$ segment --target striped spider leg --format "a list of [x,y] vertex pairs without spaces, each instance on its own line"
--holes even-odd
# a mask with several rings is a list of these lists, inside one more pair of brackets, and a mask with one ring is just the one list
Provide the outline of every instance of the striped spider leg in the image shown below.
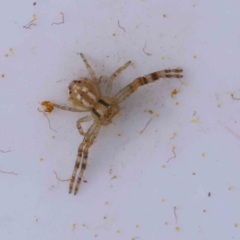
[[[85,78],[80,78],[71,82],[68,89],[68,100],[73,107],[69,107],[63,106],[46,101],[42,102],[46,112],[51,112],[54,107],[73,112],[91,112],[91,116],[80,118],[77,122],[77,127],[80,134],[84,136],[84,138],[78,149],[78,153],[69,186],[69,193],[72,193],[73,187],[76,177],[78,169],[80,169],[74,190],[74,195],[77,194],[83,175],[87,165],[88,151],[93,144],[100,130],[101,126],[105,126],[111,123],[112,119],[119,111],[119,104],[132,94],[139,87],[157,80],[161,78],[182,78],[183,76],[179,74],[183,71],[180,68],[165,70],[154,72],[136,79],[120,91],[113,97],[111,97],[112,82],[117,76],[132,63],[129,61],[121,67],[110,77],[105,96],[102,95],[100,89],[99,84],[93,70],[82,53],[80,54],[91,76],[91,79]],[[93,120],[93,123],[85,134],[80,124],[85,122]]]

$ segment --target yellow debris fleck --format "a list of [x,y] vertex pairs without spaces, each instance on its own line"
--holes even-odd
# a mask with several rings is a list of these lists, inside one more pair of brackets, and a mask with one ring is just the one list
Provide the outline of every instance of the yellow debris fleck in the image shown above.
[[120,233],[120,230],[116,230],[116,233]]
[[5,57],[8,57],[10,55],[6,54],[5,53]]
[[193,58],[196,59],[197,57],[198,56],[194,55]]
[[229,192],[231,190],[233,189],[230,187],[228,187]]
[[164,165],[162,165],[162,168],[166,168],[166,166]]
[[42,156],[41,158],[39,158],[40,161],[44,161],[43,160]]
[[115,175],[110,179],[116,179],[118,177]]
[[159,117],[159,114],[156,113],[155,116],[158,117]]
[[198,123],[197,119],[192,119],[191,122],[194,123]]
[[182,82],[182,85],[187,86],[186,82]]
[[178,134],[175,132],[173,132],[171,140],[172,139]]
[[168,222],[164,222],[164,225],[168,225]]
[[108,201],[105,201],[104,204],[107,205],[108,205]]
[[55,136],[52,136],[52,139],[55,139]]
[[222,105],[218,104],[217,107],[220,107]]
[[175,228],[176,231],[179,231],[179,227],[177,225]]
[[138,223],[137,225],[135,225],[136,228],[140,228],[139,227]]
[[3,74],[1,76],[3,79],[5,75]]
[[117,35],[114,33],[112,33],[113,38],[115,36]]
[[73,231],[76,227],[76,223],[73,223],[72,225],[72,229]]
[[180,90],[174,89],[171,93],[171,97],[172,97],[178,93],[179,91],[180,93]]
[[161,60],[164,60],[165,57],[163,56],[161,56]]
[[118,115],[119,116],[121,116],[121,112],[119,110]]
[[179,103],[180,102],[175,102],[175,105],[178,105]]
[[165,199],[163,198],[162,197],[161,202],[165,202]]
[[120,137],[121,137],[121,134],[116,134]]
[[236,223],[235,222],[234,227],[238,227],[238,224]]
[[205,153],[202,153],[201,156],[204,157],[205,155]]

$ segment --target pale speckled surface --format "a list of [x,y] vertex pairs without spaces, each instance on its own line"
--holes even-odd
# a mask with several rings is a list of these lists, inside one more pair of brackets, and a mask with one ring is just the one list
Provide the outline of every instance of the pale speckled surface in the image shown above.
[[[33,1],[1,1],[0,6],[0,142],[0,150],[13,150],[8,153],[0,153],[0,171],[15,171],[17,176],[0,173],[0,235],[3,240],[26,239],[47,240],[130,239],[136,237],[141,240],[170,239],[186,240],[240,239],[240,190],[239,186],[240,148],[240,101],[231,99],[230,92],[240,99],[240,63],[239,1],[160,1],[149,0],[137,1],[74,1],[70,0],[56,1],[40,1],[33,7]],[[50,100],[60,104],[67,104],[66,92],[68,84],[74,79],[89,76],[85,67],[77,52],[83,52],[98,76],[102,75],[104,81],[121,65],[131,59],[135,65],[127,69],[116,79],[113,91],[117,91],[137,77],[164,68],[183,67],[185,86],[175,79],[163,80],[140,89],[121,105],[121,115],[113,119],[116,125],[102,128],[95,144],[90,150],[88,165],[85,175],[86,183],[82,183],[78,196],[68,195],[68,184],[57,180],[53,171],[62,179],[68,179],[72,173],[78,146],[82,139],[75,126],[77,119],[85,115],[55,110],[49,117],[52,127],[56,132],[50,130],[46,118],[36,110],[41,100]],[[32,14],[36,14],[36,26],[31,29],[21,27],[31,21]],[[65,16],[65,23],[60,25],[50,25],[61,20],[60,10]],[[138,134],[152,116],[152,120],[142,135]],[[144,113],[145,109],[158,113],[159,117]],[[170,95],[175,88],[181,91],[172,99]],[[176,158],[166,161],[173,156],[171,146],[175,146]],[[146,41],[146,52],[153,54],[148,57],[142,50]],[[177,206],[177,224],[174,215],[173,206]],[[190,121],[197,119],[200,126]],[[174,131],[178,134],[170,141]],[[125,31],[118,27],[118,20]],[[77,225],[72,231],[72,223]],[[117,179],[111,179],[115,174]]]

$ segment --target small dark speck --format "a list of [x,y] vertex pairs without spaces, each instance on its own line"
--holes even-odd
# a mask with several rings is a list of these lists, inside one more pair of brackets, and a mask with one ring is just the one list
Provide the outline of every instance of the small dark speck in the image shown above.
[[194,173],[191,175],[195,175],[195,173]]
[[208,195],[209,198],[211,196],[211,192],[209,192]]
[[35,2],[33,3],[34,7],[37,3]]

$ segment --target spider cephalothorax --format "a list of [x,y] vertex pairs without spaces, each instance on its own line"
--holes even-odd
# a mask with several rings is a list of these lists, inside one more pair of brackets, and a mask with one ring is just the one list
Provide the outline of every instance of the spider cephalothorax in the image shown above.
[[[75,181],[77,171],[81,165],[80,172],[77,179],[77,183],[75,187],[74,194],[77,194],[79,186],[83,176],[84,170],[86,169],[88,154],[88,150],[92,145],[97,136],[101,126],[109,124],[114,116],[119,112],[119,104],[132,94],[139,87],[157,80],[161,78],[183,78],[180,74],[183,70],[180,68],[163,70],[154,72],[136,79],[131,83],[125,87],[114,96],[111,96],[112,82],[119,73],[132,63],[129,61],[121,67],[110,77],[107,88],[106,94],[104,97],[101,93],[98,81],[93,71],[83,54],[80,54],[90,74],[92,79],[80,78],[71,82],[68,91],[68,99],[73,107],[60,106],[60,105],[46,101],[42,102],[46,112],[51,112],[55,106],[56,107],[65,110],[76,112],[91,112],[91,116],[87,116],[79,119],[77,122],[77,127],[80,134],[84,136],[84,138],[78,149],[78,153],[69,187],[69,193],[71,193],[73,189],[73,185]],[[82,131],[81,123],[86,122],[94,119],[94,122],[85,134],[83,130]]]

